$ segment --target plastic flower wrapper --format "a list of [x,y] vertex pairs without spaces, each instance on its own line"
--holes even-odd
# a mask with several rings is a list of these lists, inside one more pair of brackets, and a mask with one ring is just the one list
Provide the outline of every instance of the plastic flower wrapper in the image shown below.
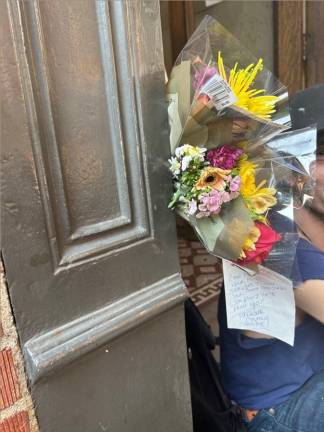
[[270,160],[263,160],[263,163],[268,166],[271,172],[272,180],[272,184],[277,190],[276,196],[277,202],[268,215],[270,226],[280,234],[281,240],[274,245],[269,255],[264,263],[265,266],[289,278],[298,272],[296,256],[296,249],[297,245],[300,240],[300,233],[298,227],[298,214],[303,213],[303,209],[314,196],[314,177],[312,172],[312,168],[316,159],[316,126],[306,128],[284,133],[268,143],[267,146],[272,154]]
[[224,145],[210,149],[186,144],[176,148],[175,153],[169,160],[174,182],[174,194],[169,206],[177,210],[193,227],[208,251],[222,258],[229,260],[254,272],[260,264],[290,278],[299,237],[294,221],[294,209],[300,205],[299,187],[306,188],[310,178],[309,167],[314,157],[314,150],[316,143],[316,131],[313,127],[300,131],[287,133],[263,146],[263,153],[251,158],[245,148],[231,145]]
[[234,145],[243,141],[249,141],[249,152],[260,148],[260,143],[265,143],[273,137],[290,126],[287,89],[264,67],[262,59],[257,59],[233,36],[213,18],[206,16],[193,34],[180,54],[171,73],[167,90],[169,102],[169,111],[171,150],[173,154],[177,147],[186,144],[202,146],[208,149],[223,145]]

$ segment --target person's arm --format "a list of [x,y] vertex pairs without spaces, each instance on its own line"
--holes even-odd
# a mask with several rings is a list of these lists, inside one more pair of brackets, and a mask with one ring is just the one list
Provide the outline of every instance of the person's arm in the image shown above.
[[301,284],[294,290],[296,305],[298,307],[319,321],[324,324],[324,280],[308,280]]

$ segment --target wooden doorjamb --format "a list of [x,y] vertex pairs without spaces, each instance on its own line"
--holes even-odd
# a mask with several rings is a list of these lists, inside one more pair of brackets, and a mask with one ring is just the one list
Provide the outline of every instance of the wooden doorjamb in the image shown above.
[[306,85],[307,87],[322,83],[324,83],[324,5],[324,1],[308,1],[306,6],[306,53],[307,57],[306,66]]
[[290,94],[302,89],[305,87],[305,4],[305,0],[301,1],[280,1],[274,2],[275,42],[275,64],[276,74],[281,82],[287,86]]
[[172,58],[173,64],[177,57],[189,38],[193,31],[195,26],[194,21],[194,1],[169,1],[169,8],[170,30],[172,49]]
[[307,87],[313,86],[324,82],[324,27],[322,24],[324,20],[324,1],[303,1],[279,1],[275,2],[275,29],[276,43],[275,47],[276,73],[282,83],[288,86],[290,94]]

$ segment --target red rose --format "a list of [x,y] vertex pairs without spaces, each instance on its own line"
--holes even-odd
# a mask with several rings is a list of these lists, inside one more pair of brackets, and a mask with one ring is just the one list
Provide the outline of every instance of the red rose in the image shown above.
[[251,251],[243,251],[246,256],[245,258],[239,260],[239,264],[247,264],[252,263],[261,264],[268,256],[274,244],[280,240],[281,236],[274,230],[270,227],[260,222],[256,222],[255,225],[260,231],[260,236],[255,245],[255,250]]

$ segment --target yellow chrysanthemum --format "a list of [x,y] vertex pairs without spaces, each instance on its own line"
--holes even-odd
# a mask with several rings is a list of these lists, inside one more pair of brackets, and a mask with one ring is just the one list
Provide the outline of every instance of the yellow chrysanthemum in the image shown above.
[[235,105],[249,111],[255,115],[265,119],[271,119],[271,115],[276,111],[275,105],[278,100],[278,96],[264,95],[265,91],[264,89],[251,89],[257,75],[263,68],[263,61],[261,58],[256,65],[251,64],[244,69],[237,70],[238,66],[237,62],[230,71],[229,77],[227,78],[221,53],[219,51],[218,56],[218,69],[221,76],[230,86],[237,99]]

